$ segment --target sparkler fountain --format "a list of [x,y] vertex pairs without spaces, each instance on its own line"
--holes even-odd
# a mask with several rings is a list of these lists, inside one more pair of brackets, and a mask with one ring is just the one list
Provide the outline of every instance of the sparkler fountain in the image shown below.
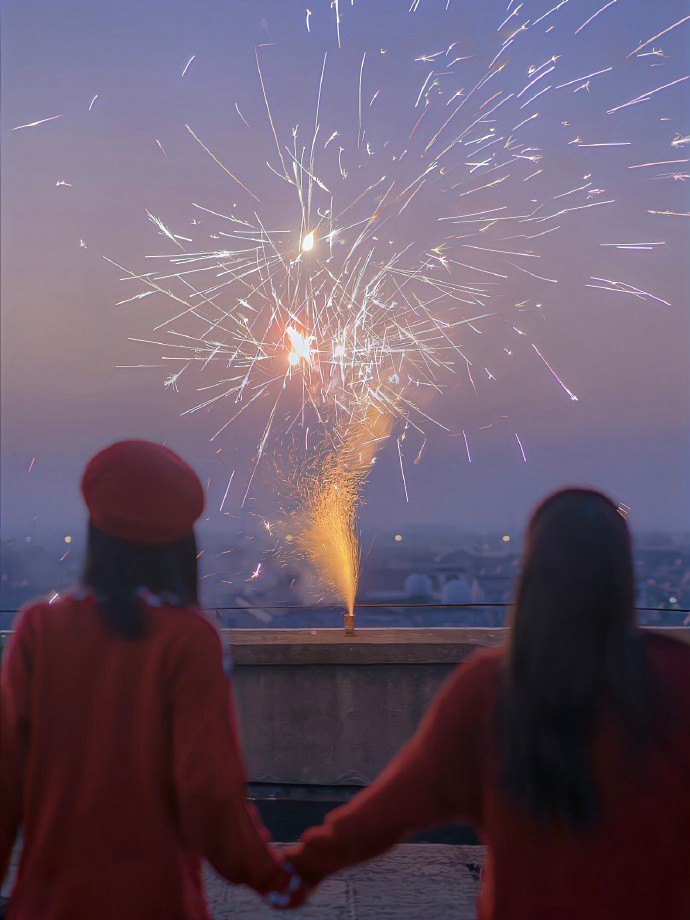
[[321,574],[323,579],[345,606],[345,629],[347,634],[354,634],[354,611],[360,560],[357,530],[357,511],[362,499],[362,491],[378,447],[388,436],[392,428],[392,417],[385,412],[366,407],[362,417],[356,418],[338,438],[338,446],[329,450],[309,469],[304,470],[298,482],[299,510],[297,517],[297,545],[307,559]]

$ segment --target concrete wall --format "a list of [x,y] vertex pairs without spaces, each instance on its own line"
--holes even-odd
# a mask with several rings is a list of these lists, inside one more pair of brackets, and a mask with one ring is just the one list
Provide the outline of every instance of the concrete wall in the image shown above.
[[354,637],[347,637],[339,630],[225,630],[232,647],[234,663],[233,682],[242,726],[250,783],[341,785],[362,785],[371,781],[414,731],[436,693],[452,669],[477,647],[496,645],[503,640],[503,630],[463,629],[359,629]]
[[[370,782],[410,737],[448,674],[476,648],[500,645],[507,635],[504,629],[440,628],[436,629],[360,629],[353,639],[334,629],[302,630],[225,630],[225,635],[232,647],[234,663],[233,682],[242,727],[250,782],[261,784],[361,785]],[[660,630],[690,640],[690,629]]]

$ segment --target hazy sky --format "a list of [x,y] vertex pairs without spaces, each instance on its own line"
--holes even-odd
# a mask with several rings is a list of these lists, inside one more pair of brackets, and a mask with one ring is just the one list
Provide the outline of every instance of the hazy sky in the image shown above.
[[[410,0],[342,0],[341,49],[337,47],[334,12],[326,0],[313,0],[308,33],[303,0],[4,0],[2,32],[2,535],[72,529],[83,517],[76,485],[89,454],[116,438],[146,437],[167,442],[196,465],[208,485],[212,527],[225,526],[217,512],[231,471],[238,470],[226,509],[237,515],[263,419],[261,411],[238,420],[213,444],[209,439],[233,410],[228,405],[181,417],[197,400],[196,379],[165,390],[161,348],[134,343],[172,313],[170,303],[156,296],[114,306],[137,292],[103,256],[139,272],[151,270],[144,256],[171,251],[146,217],[146,209],[205,248],[219,223],[206,214],[197,226],[193,201],[225,214],[252,204],[189,136],[186,122],[248,186],[261,190],[265,213],[276,227],[291,221],[280,182],[265,166],[277,160],[254,64],[257,44],[282,141],[288,143],[293,125],[311,123],[324,51],[328,51],[322,141],[339,128],[344,148],[356,136],[359,66],[365,51],[365,124],[374,152],[361,175],[379,170],[386,139],[400,151],[420,112],[414,101],[433,63],[413,60],[458,43],[452,54],[467,57],[467,86],[459,64],[447,85],[466,91],[480,78],[500,46],[496,30],[507,14],[504,1],[424,0],[410,13]],[[614,66],[575,94],[576,85],[546,93],[526,137],[544,152],[544,180],[555,196],[587,181],[615,204],[567,216],[563,230],[541,245],[537,273],[559,280],[557,284],[533,278],[484,253],[473,265],[508,276],[496,289],[496,315],[462,338],[474,362],[476,393],[462,365],[445,393],[423,403],[451,432],[430,432],[419,464],[413,465],[423,439],[411,434],[404,446],[409,503],[405,502],[395,441],[387,445],[371,477],[365,521],[384,528],[437,520],[467,528],[519,527],[533,502],[548,490],[574,483],[597,485],[630,506],[636,528],[687,529],[690,516],[687,218],[649,214],[649,210],[688,212],[687,182],[668,177],[688,164],[630,170],[629,165],[690,157],[690,145],[672,143],[690,133],[687,82],[608,117],[606,110],[688,73],[687,23],[646,47],[664,53],[626,59],[627,53],[687,13],[685,0],[623,0],[575,33],[603,4],[598,0],[574,0],[532,29],[526,51],[508,52],[517,93],[529,82],[528,69],[560,54],[558,71],[542,82],[562,83]],[[439,214],[469,213],[473,199],[449,202],[434,192],[416,201],[417,216],[398,226],[423,249]],[[524,207],[531,188],[521,181],[498,186],[481,199],[481,208]],[[272,514],[271,465],[275,443],[247,507]],[[592,276],[623,281],[668,302],[587,288]],[[514,324],[539,348],[579,400],[573,403],[528,346],[517,339]],[[653,250],[620,251],[600,242],[660,242]],[[555,4],[527,0],[533,23]],[[583,142],[621,145],[585,148],[567,144],[578,135]],[[12,129],[55,114],[64,116],[33,128]],[[514,433],[518,433],[527,456],[524,463]]]

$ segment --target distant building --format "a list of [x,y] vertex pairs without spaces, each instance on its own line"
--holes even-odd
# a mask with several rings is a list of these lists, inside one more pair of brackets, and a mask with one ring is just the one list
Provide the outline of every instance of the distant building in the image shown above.
[[413,573],[405,578],[404,587],[404,594],[410,600],[419,600],[421,603],[433,601],[433,583],[427,574]]

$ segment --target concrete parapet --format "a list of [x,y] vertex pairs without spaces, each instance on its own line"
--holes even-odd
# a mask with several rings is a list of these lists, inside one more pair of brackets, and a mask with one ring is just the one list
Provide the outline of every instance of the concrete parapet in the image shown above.
[[505,629],[359,629],[353,638],[338,630],[225,630],[232,648],[235,666],[233,680],[242,727],[251,784],[364,785],[371,781],[412,734],[447,675],[476,648],[498,645],[505,639]]
[[[224,630],[232,648],[234,663],[233,681],[243,734],[250,784],[356,786],[368,784],[412,735],[442,683],[455,666],[478,648],[494,647],[505,641],[507,629],[434,628],[430,629],[359,629],[353,638],[336,629],[292,630]],[[690,641],[690,628],[658,630]]]

